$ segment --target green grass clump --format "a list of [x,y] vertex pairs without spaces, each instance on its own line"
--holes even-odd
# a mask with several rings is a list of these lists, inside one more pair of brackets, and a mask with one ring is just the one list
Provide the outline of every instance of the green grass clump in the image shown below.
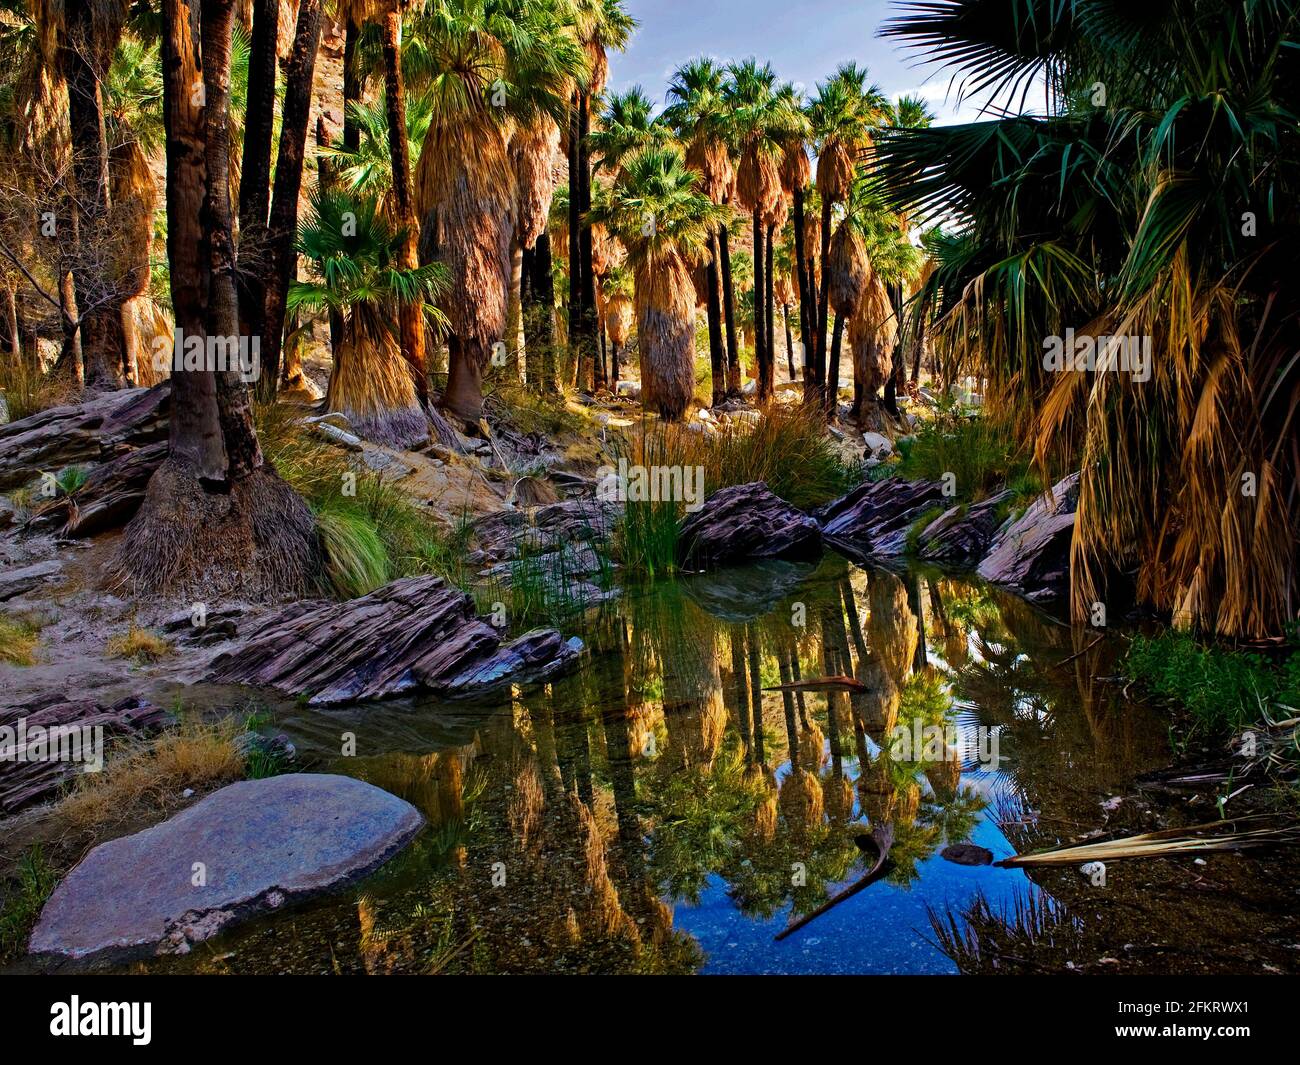
[[10,962],[25,953],[29,934],[58,880],[58,872],[46,858],[40,846],[36,845],[24,852],[19,858],[15,875],[3,887],[3,901],[0,905],[0,962]]
[[326,581],[335,594],[346,599],[365,593],[397,577],[428,573],[438,574],[459,587],[466,588],[469,580],[463,563],[471,531],[466,517],[449,529],[440,524],[405,491],[374,473],[354,470],[343,453],[296,422],[302,413],[283,405],[258,407],[257,430],[265,455],[288,484],[304,497],[316,515],[326,558]]
[[1300,648],[1294,649],[1279,663],[1258,654],[1201,644],[1188,633],[1170,630],[1155,636],[1138,635],[1132,642],[1123,663],[1123,672],[1154,694],[1185,706],[1198,726],[1217,732],[1238,729],[1257,722],[1276,705],[1300,708]]
[[[732,421],[711,434],[688,431],[684,426],[649,424],[621,452],[628,464],[648,467],[703,468],[705,498],[722,488],[762,481],[776,496],[807,512],[859,485],[864,474],[858,462],[845,460],[828,435],[821,420],[800,407],[773,407],[762,417],[752,422]],[[683,501],[628,502],[615,534],[614,554],[627,572],[648,577],[667,575],[675,570],[679,529],[686,516]]]
[[354,598],[367,594],[389,581],[389,557],[378,527],[359,507],[327,507],[316,514],[327,579],[336,593],[345,598]]
[[1016,444],[1013,434],[986,416],[965,417],[941,412],[935,419],[919,423],[913,436],[898,439],[900,462],[876,468],[881,476],[896,473],[909,480],[942,480],[949,472],[955,476],[956,500],[964,502],[976,501],[1006,487],[1026,502],[1042,492],[1043,485],[1031,467],[1030,459]]

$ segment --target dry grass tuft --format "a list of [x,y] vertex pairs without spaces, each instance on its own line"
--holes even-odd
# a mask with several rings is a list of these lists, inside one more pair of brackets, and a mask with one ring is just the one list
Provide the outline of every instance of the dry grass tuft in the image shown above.
[[172,653],[173,647],[165,638],[149,630],[139,628],[133,621],[126,633],[112,638],[106,643],[105,651],[111,657],[129,659],[137,663],[153,663]]
[[29,666],[35,663],[35,649],[38,643],[39,629],[30,624],[0,617],[0,661],[17,666]]
[[76,787],[58,807],[57,815],[78,831],[91,832],[126,820],[145,809],[165,810],[178,802],[184,789],[202,790],[239,779],[244,775],[245,759],[235,743],[241,724],[233,718],[214,724],[190,722],[150,743],[111,761],[102,772],[79,776]]

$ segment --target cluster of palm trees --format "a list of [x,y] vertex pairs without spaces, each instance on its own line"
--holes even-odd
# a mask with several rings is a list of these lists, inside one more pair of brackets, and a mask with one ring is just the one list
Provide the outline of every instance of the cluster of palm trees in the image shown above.
[[[890,102],[855,64],[844,65],[806,102],[795,85],[779,82],[771,66],[750,59],[726,65],[700,57],[675,70],[660,114],[639,87],[610,96],[591,139],[597,172],[607,175],[588,220],[625,249],[636,280],[638,334],[645,405],[671,420],[682,416],[694,395],[694,309],[705,307],[713,404],[740,395],[742,325],[753,336],[753,373],[758,402],[769,402],[775,391],[777,307],[785,314],[787,366],[792,382],[801,373],[804,399],[835,417],[842,333],[855,321],[855,417],[889,376],[882,371],[874,381],[858,363],[858,349],[882,352],[888,371],[899,353],[894,343],[909,284],[919,276],[923,255],[908,238],[905,220],[871,192],[873,136],[902,121],[925,126],[931,118],[915,98]],[[732,253],[733,229],[742,210],[752,232],[750,292],[739,294]],[[796,371],[788,313],[796,310],[802,363]],[[818,156],[816,184],[809,153]]]

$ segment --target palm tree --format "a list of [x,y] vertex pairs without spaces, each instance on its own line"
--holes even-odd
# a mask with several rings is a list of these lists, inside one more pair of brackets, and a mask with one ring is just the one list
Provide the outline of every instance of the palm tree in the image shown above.
[[826,266],[831,246],[833,207],[847,201],[855,176],[858,157],[871,144],[872,132],[881,122],[887,101],[877,88],[869,84],[867,72],[850,63],[841,66],[829,80],[818,85],[818,92],[808,107],[808,117],[817,146],[816,188],[821,200],[821,219],[820,224],[822,279],[814,325],[815,375],[828,416],[834,412],[839,381],[829,376],[826,346],[829,309]]
[[482,378],[495,344],[504,342],[507,320],[510,245],[513,235],[514,178],[509,159],[509,135],[512,122],[528,122],[542,113],[561,118],[572,87],[586,72],[586,61],[570,13],[548,0],[435,0],[427,10],[423,30],[434,113],[416,170],[424,234],[450,272],[450,285],[443,299],[449,326],[449,377],[439,404],[465,428],[477,431],[482,405]]
[[774,364],[766,315],[768,299],[765,277],[766,237],[780,216],[784,204],[780,176],[780,164],[783,154],[782,143],[786,132],[782,102],[776,91],[776,79],[769,63],[760,67],[754,59],[729,65],[722,96],[728,111],[728,127],[737,155],[736,188],[738,204],[751,212],[754,238],[755,302],[755,348],[758,381],[757,393],[760,403],[770,400],[774,384]]
[[598,128],[589,134],[588,145],[593,165],[593,173],[604,171],[616,182],[626,159],[639,150],[650,146],[663,144],[673,138],[670,128],[654,117],[654,106],[639,85],[626,91],[609,95],[599,118]]
[[609,387],[612,392],[617,393],[618,373],[621,355],[627,344],[634,318],[634,287],[632,271],[624,263],[611,269],[600,281],[601,314],[611,345],[609,357]]
[[312,198],[312,213],[300,232],[296,250],[311,262],[317,281],[293,283],[287,301],[290,314],[332,312],[340,316],[343,327],[326,396],[326,410],[343,414],[357,434],[396,447],[410,447],[428,438],[428,422],[400,348],[403,308],[420,307],[445,287],[445,269],[438,263],[412,267],[408,262],[409,234],[400,222],[390,222],[379,210],[374,198],[356,199],[342,192],[317,191]]
[[[782,161],[780,174],[783,190],[791,202],[793,213],[793,260],[789,275],[797,284],[800,318],[800,336],[804,346],[804,388],[805,402],[811,399],[814,383],[808,366],[808,342],[813,332],[812,320],[815,301],[811,286],[809,259],[812,252],[807,242],[806,197],[812,174],[806,143],[812,132],[801,93],[791,83],[785,83],[778,91],[783,113]],[[788,357],[792,359],[789,348],[788,304],[783,304],[786,321]]]
[[623,9],[622,0],[573,0],[579,38],[587,58],[587,77],[573,85],[566,140],[567,146],[570,188],[569,261],[569,339],[575,350],[579,385],[596,388],[602,383],[595,379],[596,331],[595,283],[592,233],[585,219],[592,209],[591,159],[589,141],[591,100],[603,94],[608,78],[608,50],[624,48],[637,22]]
[[634,280],[638,343],[641,357],[642,399],[647,409],[656,410],[665,421],[681,419],[694,393],[695,292],[690,267],[706,253],[710,228],[718,222],[722,210],[698,189],[696,176],[687,168],[681,149],[671,147],[649,147],[626,161],[621,181],[611,191],[610,199],[593,210],[592,221],[605,225],[625,244]]
[[[670,103],[662,116],[685,146],[687,165],[698,174],[703,192],[719,207],[730,202],[734,189],[734,171],[726,139],[726,113],[723,100],[724,69],[709,58],[691,59],[675,71],[667,91]],[[713,405],[721,404],[728,391],[739,395],[740,369],[736,335],[734,290],[731,274],[727,227],[724,220],[710,235],[706,280]],[[722,333],[725,319],[725,346]]]
[[[317,533],[309,509],[264,460],[253,426],[248,392],[237,372],[211,367],[175,370],[172,376],[168,458],[151,477],[141,507],[127,527],[111,569],[141,590],[207,598],[234,593],[249,597],[305,593],[318,569]],[[169,272],[177,324],[192,335],[233,339],[239,337],[229,159],[230,58],[234,0],[205,1],[199,20],[201,42],[194,35],[195,20],[187,0],[164,0],[162,42],[166,139]],[[202,71],[203,96],[193,92]]]
[[[318,157],[329,164],[332,181],[340,188],[359,198],[376,198],[379,202],[381,211],[392,220],[396,220],[392,181],[392,155],[389,144],[389,130],[386,100],[381,99],[352,105],[353,125],[357,132],[357,147],[349,150],[340,140],[319,149]],[[432,100],[426,94],[409,95],[405,111],[407,138],[411,150],[417,157],[432,118]]]
[[[1156,10],[1084,0],[1062,9],[1048,3],[957,1],[896,19],[885,29],[950,64],[959,80],[1011,104],[1006,117],[956,126],[900,130],[880,145],[880,175],[894,204],[932,218],[945,214],[952,232],[926,288],[938,294],[939,335],[947,362],[985,375],[1009,430],[1033,438],[1044,471],[1059,463],[1082,472],[1072,558],[1072,599],[1075,617],[1085,617],[1117,570],[1136,575],[1137,598],[1189,625],[1241,637],[1278,633],[1295,612],[1300,499],[1279,487],[1297,483],[1300,460],[1295,444],[1300,366],[1295,359],[1295,296],[1284,251],[1297,237],[1293,119],[1295,57],[1276,43],[1294,37],[1298,16],[1291,4],[1224,5],[1206,0],[1174,0]],[[1082,334],[1149,338],[1149,374],[1054,372],[1043,354],[1044,338],[1062,337],[1068,327]],[[1015,114],[1016,99],[1040,73],[1047,79],[1046,115]]]

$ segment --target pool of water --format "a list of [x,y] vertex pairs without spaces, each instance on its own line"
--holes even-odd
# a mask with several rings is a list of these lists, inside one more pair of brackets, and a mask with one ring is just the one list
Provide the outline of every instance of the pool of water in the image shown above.
[[[1154,814],[1140,802],[1113,803],[1138,773],[1169,763],[1168,722],[1157,710],[1129,698],[1114,675],[1118,641],[1073,629],[994,589],[934,572],[866,570],[830,556],[816,566],[771,564],[633,590],[574,625],[591,649],[581,671],[489,703],[398,702],[328,711],[281,705],[274,728],[290,735],[311,769],[359,776],[416,804],[430,827],[404,854],[358,887],[237,930],[182,957],[142,963],[151,968],[242,972],[525,972],[956,973],[1051,956],[1051,965],[1105,966],[1147,955],[1157,969],[1192,970],[1242,964],[1234,915],[1222,902],[1259,875],[1238,856],[1215,856],[1216,866],[1116,872],[1098,889],[1073,869],[1050,872],[955,864],[940,855],[952,843],[975,843],[999,857],[1127,825],[1138,831]],[[885,825],[893,836],[884,875],[779,940],[777,935],[858,883],[878,856],[858,840]],[[856,679],[859,691],[767,690],[836,675]],[[982,928],[979,950],[953,950],[949,931]],[[1255,913],[1295,904],[1294,889],[1248,902]],[[1284,957],[1291,929],[1274,929],[1268,958]]]

